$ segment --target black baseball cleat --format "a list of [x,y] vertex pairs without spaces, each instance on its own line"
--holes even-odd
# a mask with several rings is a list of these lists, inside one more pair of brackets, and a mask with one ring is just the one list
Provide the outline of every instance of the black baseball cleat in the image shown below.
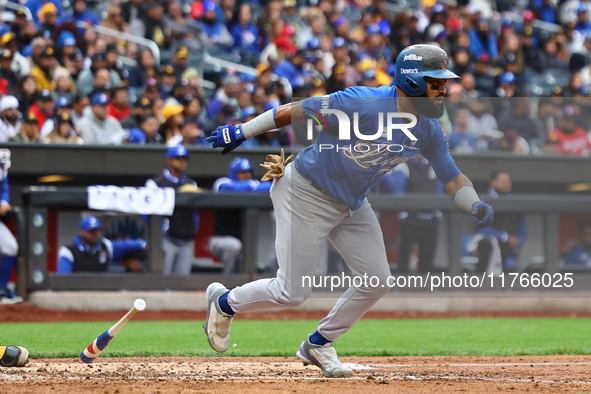
[[0,366],[7,367],[21,367],[25,365],[28,361],[29,353],[27,349],[23,347],[12,345],[7,346],[0,346]]

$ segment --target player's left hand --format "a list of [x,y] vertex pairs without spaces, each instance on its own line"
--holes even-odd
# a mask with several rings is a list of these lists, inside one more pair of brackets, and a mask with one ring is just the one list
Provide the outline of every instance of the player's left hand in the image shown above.
[[225,155],[239,146],[245,141],[244,135],[242,131],[242,123],[237,125],[230,125],[220,126],[210,134],[210,136],[206,138],[206,142],[211,143],[214,148],[223,147],[224,149],[221,153]]
[[480,201],[474,203],[470,212],[473,217],[474,226],[478,229],[484,228],[490,226],[493,220],[494,216],[494,211],[492,207],[484,202]]

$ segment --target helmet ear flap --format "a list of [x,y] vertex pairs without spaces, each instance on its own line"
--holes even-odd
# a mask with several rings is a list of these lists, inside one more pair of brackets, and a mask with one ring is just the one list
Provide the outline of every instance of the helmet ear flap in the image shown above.
[[426,90],[426,85],[422,77],[419,77],[421,81],[416,81],[416,80],[408,76],[406,76],[405,80],[407,89],[404,89],[407,94],[414,96],[418,96],[423,94]]

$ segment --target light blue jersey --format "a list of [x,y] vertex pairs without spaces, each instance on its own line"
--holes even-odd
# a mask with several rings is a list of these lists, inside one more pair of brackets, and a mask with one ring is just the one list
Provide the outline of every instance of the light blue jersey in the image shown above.
[[[387,113],[399,112],[396,105],[397,99],[396,87],[383,87],[374,88],[354,87],[323,97],[314,97],[303,101],[304,112],[324,126],[316,143],[300,151],[295,160],[295,166],[298,172],[310,180],[318,187],[335,199],[345,202],[352,209],[358,209],[361,205],[372,187],[388,172],[398,164],[406,161],[419,153],[429,160],[440,182],[444,184],[456,178],[460,173],[449,153],[448,142],[438,121],[422,115],[417,116],[417,125],[409,130],[418,140],[413,142],[409,136],[399,129],[393,129],[390,141],[386,137],[386,133],[371,141],[360,140],[354,133],[354,113],[358,113],[357,128],[362,135],[374,135],[380,127],[380,118],[377,114],[382,113],[382,125],[386,131],[387,121]],[[340,140],[338,136],[338,124],[336,115],[318,116],[326,109],[339,110],[349,115],[351,127],[349,140]],[[401,119],[395,119],[391,122],[402,124]]]

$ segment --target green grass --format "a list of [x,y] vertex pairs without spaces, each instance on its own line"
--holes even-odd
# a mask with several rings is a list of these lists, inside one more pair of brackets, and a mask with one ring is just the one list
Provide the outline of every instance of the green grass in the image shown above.
[[[368,356],[440,355],[523,355],[576,354],[591,354],[591,318],[478,318],[474,319],[371,320],[362,320],[348,333],[335,342],[339,355]],[[175,322],[130,322],[121,331],[105,351],[103,356],[212,356],[217,355],[209,346],[202,329],[203,321],[179,321]],[[76,323],[10,323],[0,324],[0,343],[5,344],[16,344],[27,347],[33,357],[75,357],[100,334],[110,327],[110,322],[80,322]],[[236,343],[236,347],[231,346],[225,356],[293,356],[307,333],[314,331],[317,321],[237,321],[232,326],[231,344]]]

